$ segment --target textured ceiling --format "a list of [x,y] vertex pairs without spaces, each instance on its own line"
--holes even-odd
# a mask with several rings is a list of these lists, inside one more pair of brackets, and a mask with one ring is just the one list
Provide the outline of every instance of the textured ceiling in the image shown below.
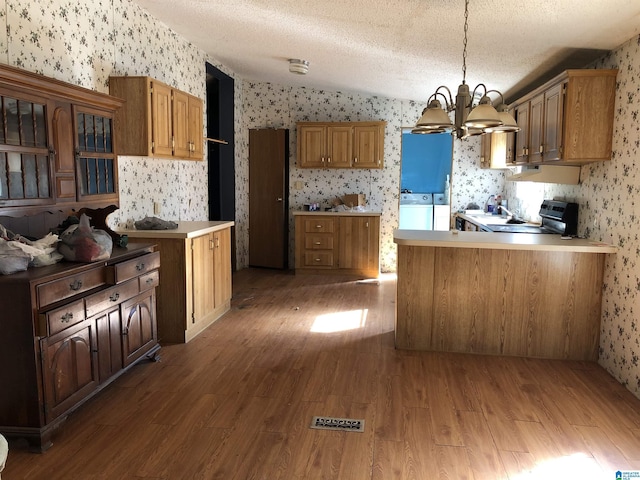
[[[345,90],[402,99],[426,100],[440,84],[445,84],[454,93],[462,79],[464,0],[133,0],[150,13],[244,79],[334,90]],[[491,89],[501,90],[507,98],[545,74],[566,67],[578,68],[640,33],[640,0],[470,0],[468,24],[467,83],[472,87],[481,82]],[[288,58],[298,58],[310,61],[309,73],[305,76],[288,73]]]

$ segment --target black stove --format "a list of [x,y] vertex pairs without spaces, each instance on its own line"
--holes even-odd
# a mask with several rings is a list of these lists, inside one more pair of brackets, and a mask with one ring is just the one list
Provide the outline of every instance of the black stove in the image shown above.
[[541,226],[518,224],[487,225],[492,232],[523,233],[548,234],[560,234],[564,236],[577,236],[578,210],[578,204],[576,203],[553,200],[545,200],[542,204],[539,213],[542,219]]

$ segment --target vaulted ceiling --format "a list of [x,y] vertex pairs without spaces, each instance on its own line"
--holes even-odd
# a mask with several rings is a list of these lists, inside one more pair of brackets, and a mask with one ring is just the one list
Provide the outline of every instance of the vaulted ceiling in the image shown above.
[[[442,83],[454,92],[462,80],[465,0],[136,0],[138,4],[179,34],[245,79],[257,81],[332,90],[353,91],[399,99],[426,100]],[[564,68],[580,68],[640,33],[640,0],[469,0],[466,82],[472,87],[481,82],[491,89],[501,90],[507,97]],[[294,75],[287,70],[289,58],[305,59],[310,63],[308,75]]]

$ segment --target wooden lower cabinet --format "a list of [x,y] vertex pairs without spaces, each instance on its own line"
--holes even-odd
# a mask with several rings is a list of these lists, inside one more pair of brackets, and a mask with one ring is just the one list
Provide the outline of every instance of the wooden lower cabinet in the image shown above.
[[81,263],[64,262],[0,277],[0,309],[3,313],[3,332],[0,336],[0,432],[6,436],[26,438],[32,450],[42,452],[51,447],[51,435],[66,419],[67,415],[143,358],[156,359],[158,349],[155,304],[155,289],[158,284],[159,255],[152,245],[129,244],[128,248],[116,248],[107,262]]
[[[231,222],[227,222],[223,228],[213,227],[199,232],[192,236],[190,232],[176,233],[171,230],[154,231],[148,230],[126,232],[137,240],[156,244],[161,256],[160,284],[157,303],[158,335],[160,341],[168,343],[187,343],[229,310],[232,293],[231,266]],[[200,228],[206,222],[198,222]]]
[[341,273],[377,277],[379,273],[379,237],[380,221],[379,216],[370,216],[361,214],[353,215],[310,215],[296,215],[295,226],[295,257],[296,273]]

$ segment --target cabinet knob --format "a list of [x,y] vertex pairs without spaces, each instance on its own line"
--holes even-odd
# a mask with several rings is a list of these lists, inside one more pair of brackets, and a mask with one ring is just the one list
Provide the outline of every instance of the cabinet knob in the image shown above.
[[539,153],[544,153],[544,147],[545,146],[541,145],[539,147]]
[[319,258],[315,258],[316,263],[317,262],[321,261],[321,259]]
[[81,280],[75,280],[71,285],[70,283],[69,288],[74,291],[77,291],[82,287],[83,283]]
[[316,245],[321,245],[321,242],[320,241],[316,241],[315,244]]
[[331,161],[331,157],[327,157],[327,163],[330,163]]
[[62,323],[69,323],[73,318],[73,313],[69,312],[67,312],[60,319]]
[[282,202],[283,200],[283,198],[281,197],[277,197],[276,200],[278,202]]
[[358,163],[358,159],[356,156],[354,159],[354,163]]
[[317,223],[316,228],[320,228],[318,229],[322,228],[322,225],[318,224]]
[[138,271],[142,271],[145,267],[145,263],[140,263],[136,265],[136,270]]
[[109,297],[109,298],[111,302],[116,302],[120,298],[120,294],[117,292],[116,292]]

